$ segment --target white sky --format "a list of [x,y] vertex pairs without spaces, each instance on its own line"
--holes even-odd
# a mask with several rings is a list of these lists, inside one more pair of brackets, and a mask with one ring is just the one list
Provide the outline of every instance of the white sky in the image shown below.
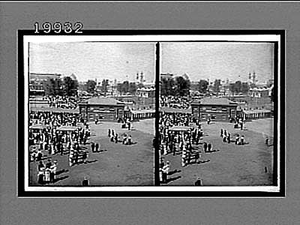
[[179,75],[186,73],[192,81],[198,81],[201,79],[208,79],[213,82],[216,79],[236,81],[236,80],[247,81],[249,76],[254,70],[259,83],[262,83],[271,78],[274,78],[274,51],[274,46],[270,43],[261,43],[213,42],[204,42],[176,43],[161,43],[161,73],[171,73]]
[[[57,73],[65,75],[75,74],[79,81],[86,81],[89,79],[97,79],[98,83],[105,79],[122,81],[126,80],[135,81],[137,72],[139,73],[143,72],[146,82],[154,82],[155,72],[155,43],[137,42],[126,43],[118,42],[111,43],[105,42],[30,42],[30,62],[29,71],[33,73]],[[260,83],[264,82],[271,78],[274,78],[274,44],[266,43],[217,42],[165,42],[161,44],[161,73],[171,73],[179,75],[186,73],[192,81],[198,81],[201,79],[210,79],[210,81],[217,79],[236,81],[235,80],[247,81],[249,73],[255,71],[257,78]]]
[[75,75],[79,81],[86,81],[90,79],[95,80],[95,78],[99,82],[105,79],[122,81],[126,80],[135,81],[137,73],[143,72],[146,82],[154,82],[155,72],[155,43],[117,43],[83,42],[48,42],[38,43],[30,42],[30,58],[29,71],[32,73],[56,73],[66,75],[76,74]]

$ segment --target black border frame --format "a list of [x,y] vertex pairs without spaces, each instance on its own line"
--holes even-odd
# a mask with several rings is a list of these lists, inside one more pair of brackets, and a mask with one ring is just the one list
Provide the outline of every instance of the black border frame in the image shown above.
[[[80,36],[87,35],[280,35],[280,57],[278,54],[278,45],[275,41],[275,53],[274,61],[277,62],[279,56],[281,61],[280,68],[280,77],[278,74],[278,67],[276,62],[274,66],[275,93],[276,99],[280,99],[280,119],[278,116],[278,100],[274,104],[274,119],[275,123],[274,130],[274,141],[280,134],[280,141],[279,146],[274,145],[274,168],[278,167],[277,152],[280,146],[280,192],[250,191],[159,191],[75,191],[25,191],[24,172],[24,129],[24,107],[25,109],[24,99],[20,99],[25,94],[24,83],[24,51],[23,41],[25,35],[35,35],[41,36],[46,35],[65,36],[69,34],[62,33],[59,34],[52,32],[46,34],[42,32],[35,34],[33,30],[18,30],[18,47],[17,51],[18,55],[18,72],[17,76],[18,84],[17,96],[18,120],[18,148],[17,153],[18,191],[17,196],[20,197],[176,197],[174,198],[183,197],[285,197],[286,192],[285,169],[285,91],[285,30],[274,29],[266,30],[188,30],[184,30],[180,29],[176,30],[146,30],[140,29],[122,30],[117,29],[113,30],[85,30],[80,34],[70,33],[69,35],[76,35]],[[159,44],[157,44],[156,63],[156,118],[155,122],[156,130],[158,134],[159,102],[159,49]],[[155,164],[158,165],[158,147],[157,136],[155,136],[155,144],[156,148],[155,155]],[[158,179],[158,167],[155,167],[155,186],[159,186]],[[280,131],[278,131],[276,122],[280,121]],[[274,178],[277,178],[277,170],[274,169]],[[277,87],[279,78],[281,86]],[[278,88],[280,88],[280,96],[278,96]]]

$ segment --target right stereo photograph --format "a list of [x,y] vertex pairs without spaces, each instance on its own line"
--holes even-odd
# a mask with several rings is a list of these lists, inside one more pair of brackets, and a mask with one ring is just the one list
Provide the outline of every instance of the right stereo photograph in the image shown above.
[[284,150],[279,133],[282,125],[281,100],[283,95],[280,91],[280,84],[283,85],[282,50],[280,35],[216,35],[204,37],[200,40],[195,40],[160,42],[159,107],[159,125],[158,130],[159,154],[159,186],[180,187],[202,186],[204,191],[279,191],[280,184],[284,184],[281,161],[284,157]]

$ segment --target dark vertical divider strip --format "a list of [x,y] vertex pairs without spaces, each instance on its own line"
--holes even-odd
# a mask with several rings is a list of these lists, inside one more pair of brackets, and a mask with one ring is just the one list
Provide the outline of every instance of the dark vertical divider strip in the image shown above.
[[[277,144],[278,136],[278,125],[279,121],[278,114],[278,106],[279,98],[278,94],[279,82],[278,82],[280,78],[278,72],[278,44],[276,41],[274,44],[274,84],[275,82],[274,89],[274,97],[275,95],[274,104],[274,139],[275,140]],[[278,185],[278,172],[277,174],[278,164],[277,162],[278,158],[278,151],[283,150],[281,149],[277,149],[281,146],[276,146],[278,145],[274,143],[274,155],[273,164],[274,162],[273,169],[273,185]]]
[[156,70],[155,89],[156,89],[155,96],[156,99],[155,104],[155,161],[155,186],[159,186],[159,140],[158,142],[159,138],[159,94],[160,70],[160,44],[158,41],[156,44]]
[[285,196],[285,186],[286,182],[285,171],[285,156],[286,152],[285,141],[285,108],[286,110],[285,104],[285,100],[286,96],[285,91],[286,87],[285,86],[285,56],[285,36],[286,34],[284,29],[282,32],[281,30],[280,47],[281,51],[280,60],[280,76],[278,76],[278,79],[280,79],[280,90],[281,96],[277,96],[280,98],[280,112],[281,112],[279,120],[280,120],[280,131],[276,130],[278,135],[281,135],[280,140],[279,146],[280,148],[280,178],[280,191],[282,194],[282,196]]

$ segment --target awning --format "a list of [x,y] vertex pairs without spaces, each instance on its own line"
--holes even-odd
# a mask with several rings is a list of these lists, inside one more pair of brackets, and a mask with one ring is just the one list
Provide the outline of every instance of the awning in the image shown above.
[[271,111],[269,110],[244,110],[243,112],[246,114],[250,114],[261,113],[271,113]]
[[188,114],[192,114],[192,110],[190,109],[173,108],[168,107],[161,107],[160,110],[161,112],[170,113],[175,113]]
[[170,128],[169,131],[173,131],[184,132],[188,131],[192,128],[191,127],[185,126],[174,126]]
[[78,127],[70,126],[69,126],[64,126],[57,128],[57,131],[72,131],[70,132],[75,131],[79,128]]
[[44,107],[36,108],[38,107],[33,107],[29,109],[34,112],[44,112],[61,113],[66,113],[75,114],[79,114],[79,110],[78,108],[76,109],[72,109],[56,108]]
[[37,130],[42,130],[48,127],[44,125],[36,124],[38,125],[33,125],[28,128],[34,130],[36,129]]

